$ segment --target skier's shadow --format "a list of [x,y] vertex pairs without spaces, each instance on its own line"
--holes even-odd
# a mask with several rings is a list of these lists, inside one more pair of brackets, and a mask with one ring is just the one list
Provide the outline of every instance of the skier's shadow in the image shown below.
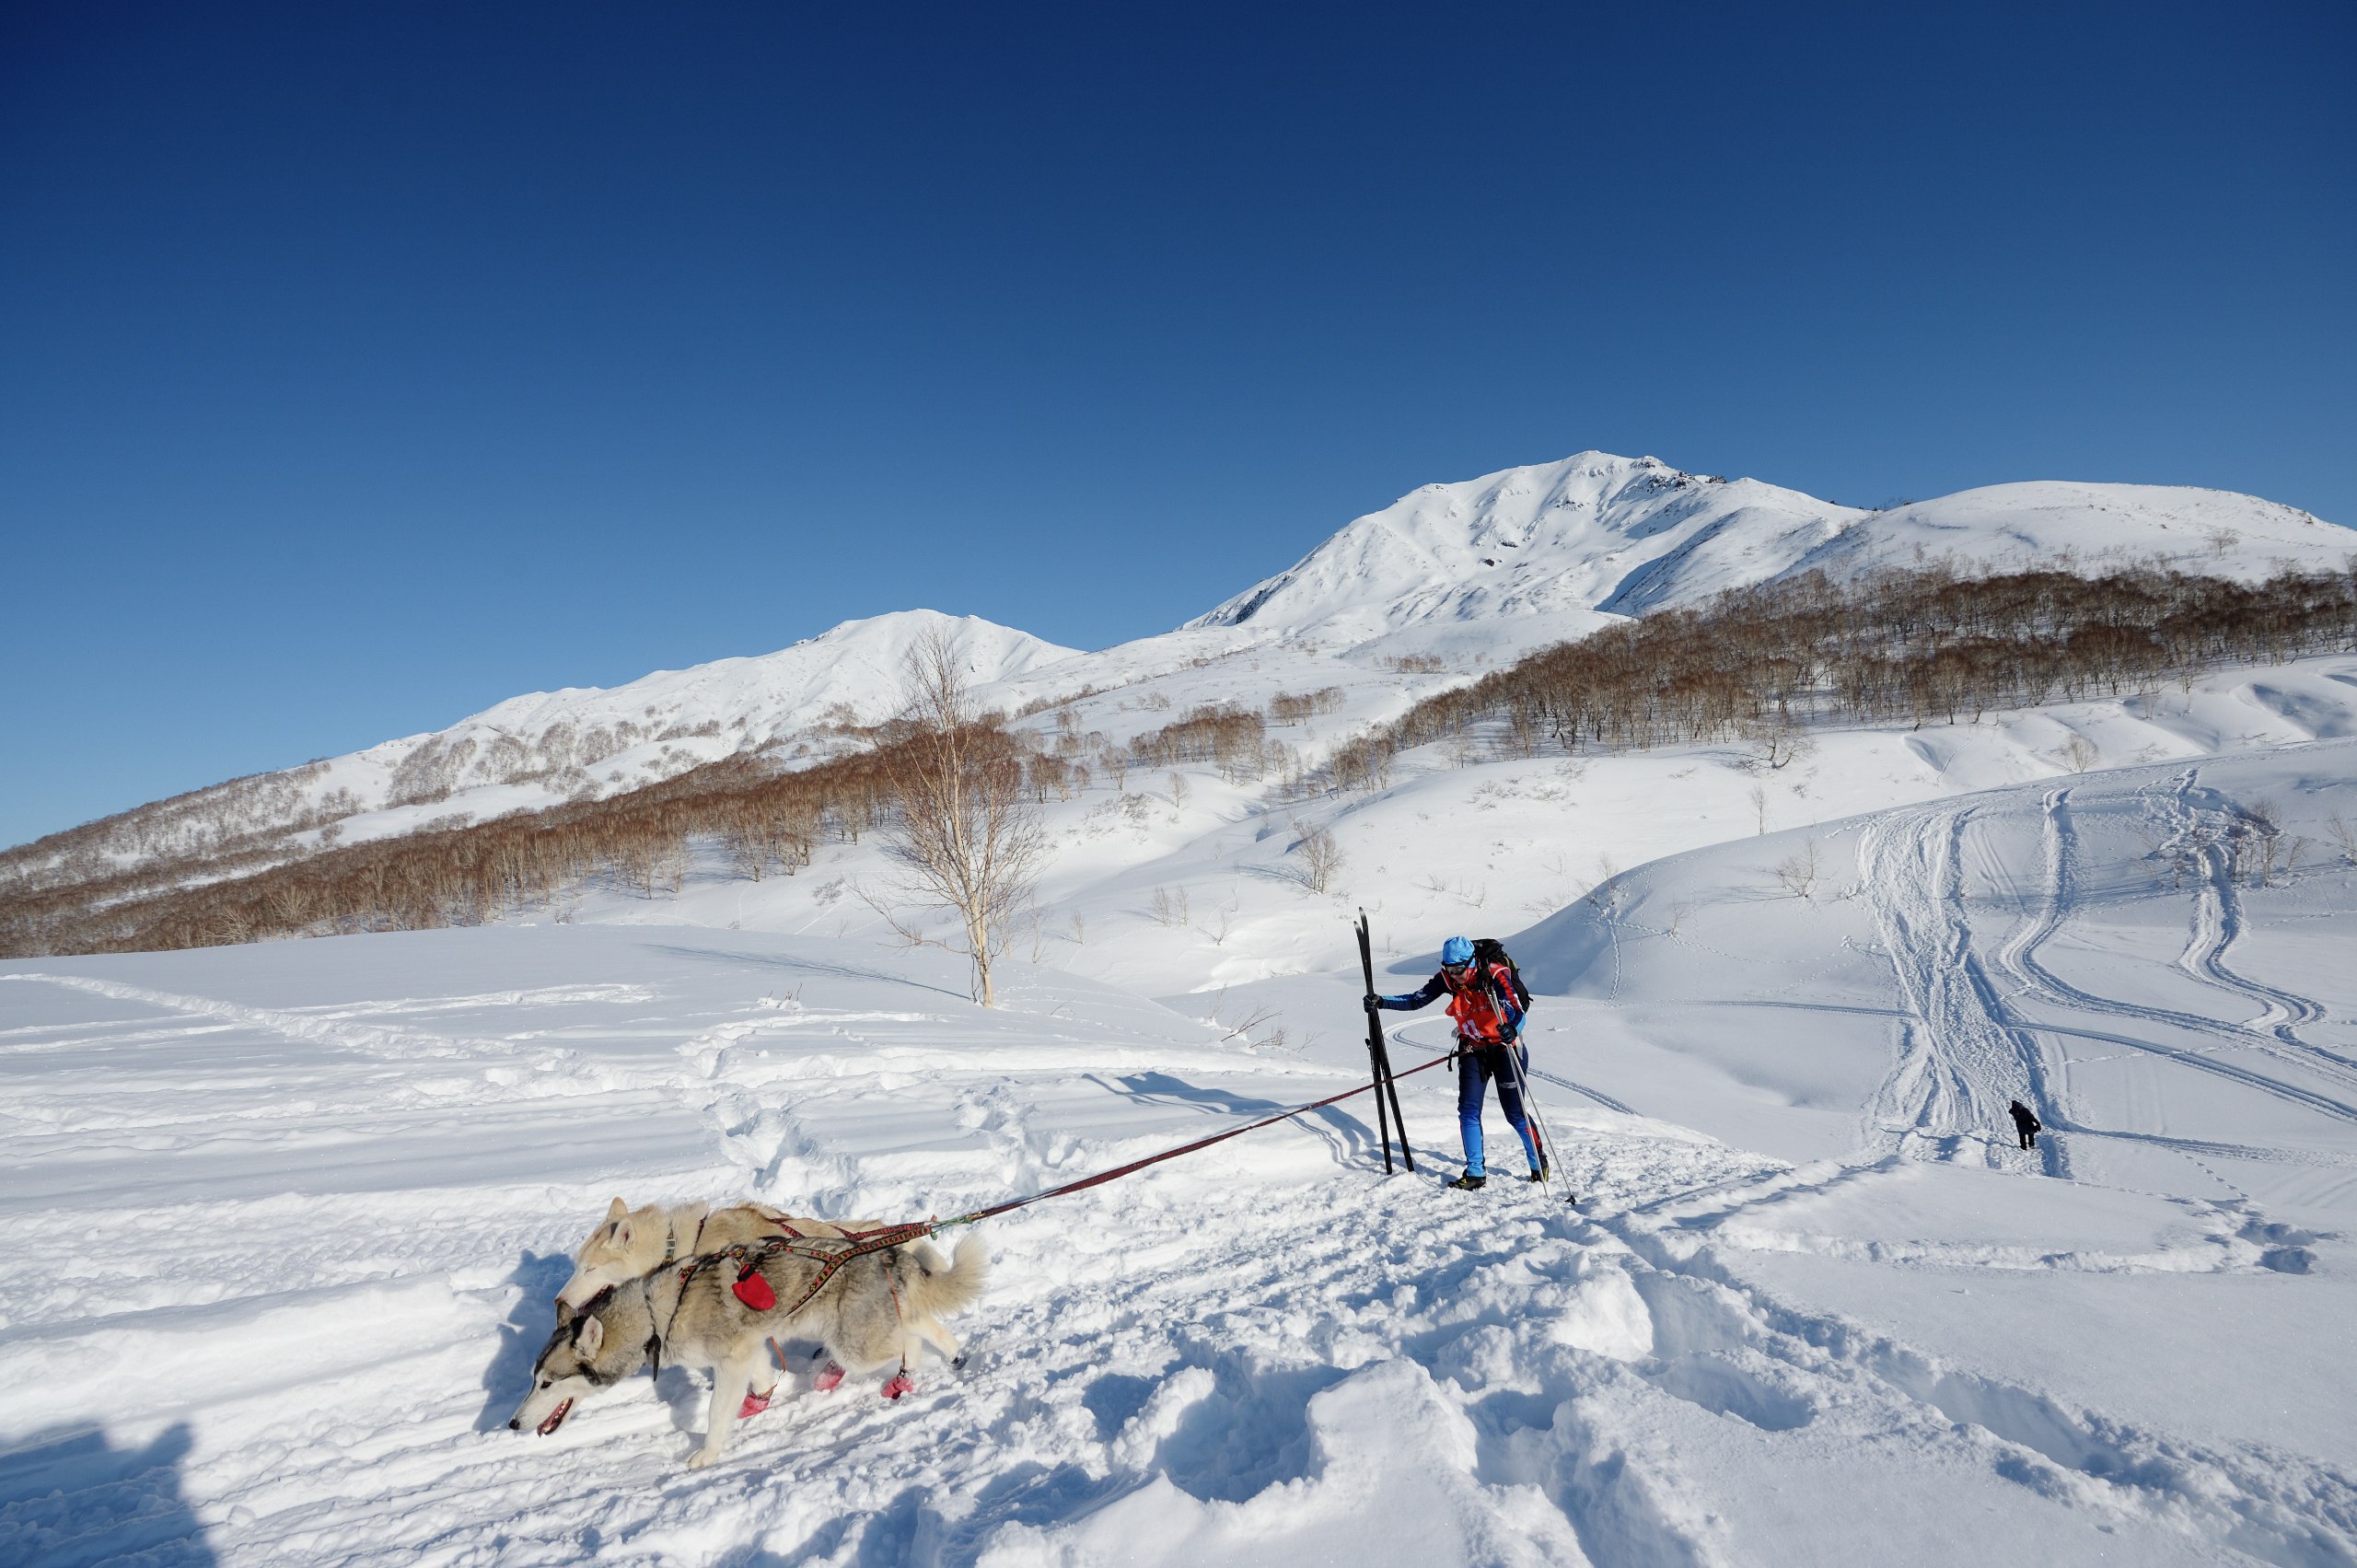
[[529,1388],[532,1365],[555,1328],[554,1295],[571,1277],[575,1262],[563,1254],[540,1255],[526,1249],[505,1283],[521,1287],[517,1300],[500,1331],[500,1343],[482,1378],[486,1400],[473,1425],[475,1432],[489,1432],[504,1427]]
[[189,1425],[178,1423],[143,1447],[117,1449],[103,1432],[64,1429],[40,1434],[0,1456],[0,1515],[12,1561],[75,1565],[130,1559],[165,1568],[210,1568],[219,1561],[202,1525],[181,1494],[180,1464],[192,1444]]

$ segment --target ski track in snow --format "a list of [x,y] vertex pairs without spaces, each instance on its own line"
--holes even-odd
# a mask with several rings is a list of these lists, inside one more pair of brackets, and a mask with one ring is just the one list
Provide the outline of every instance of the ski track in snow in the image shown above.
[[[2189,933],[2179,968],[2259,1012],[2247,1027],[2175,1009],[2101,996],[2062,980],[2039,960],[2040,950],[2064,927],[2080,900],[2069,786],[2048,790],[2042,801],[2045,881],[2036,910],[1994,947],[1995,967],[2023,996],[2105,1018],[2123,1027],[2104,1031],[2023,1018],[2003,997],[1983,963],[1962,888],[1964,835],[2004,802],[1954,802],[1884,814],[1866,827],[1858,850],[1862,886],[1873,900],[1876,925],[1909,1007],[1898,1058],[1866,1111],[1876,1142],[1944,1160],[1970,1153],[1985,1164],[2004,1165],[2014,1153],[1979,1130],[2007,1125],[2003,1103],[2020,1088],[2049,1126],[2038,1150],[2046,1175],[2068,1176],[2068,1136],[2121,1137],[2122,1133],[2089,1124],[2063,1089],[2064,1079],[2038,1037],[2099,1040],[2229,1081],[2339,1121],[2357,1121],[2357,1103],[2212,1054],[2221,1048],[2272,1054],[2356,1086],[2345,1059],[2301,1041],[2294,1028],[2324,1016],[2314,1001],[2246,980],[2226,965],[2224,955],[2245,929],[2230,859],[2215,840],[2219,821],[2235,819],[2231,806],[2199,808],[2191,801],[2196,770],[2187,769],[2165,790],[2147,791],[2177,834],[2202,830]],[[2347,1157],[2332,1152],[2287,1150],[2138,1132],[2136,1139],[2194,1155],[2340,1166]],[[2124,1030],[2138,1027],[2181,1030],[2224,1042],[2203,1050],[2181,1048]]]
[[[1898,1058],[1865,1111],[1869,1144],[1947,1161],[1970,1154],[2000,1169],[2013,1163],[2013,1154],[1993,1142],[1986,1130],[2008,1125],[2006,1104],[2026,1087],[2035,1106],[2063,1107],[2060,1080],[2039,1042],[2001,999],[1976,947],[1963,891],[1962,843],[1975,807],[1945,804],[1883,814],[1863,830],[1857,853],[1862,886],[1872,901],[1876,928],[1909,1011]],[[2068,1177],[2069,1158],[2061,1138],[2048,1137],[2036,1152],[2038,1167],[2049,1176]]]

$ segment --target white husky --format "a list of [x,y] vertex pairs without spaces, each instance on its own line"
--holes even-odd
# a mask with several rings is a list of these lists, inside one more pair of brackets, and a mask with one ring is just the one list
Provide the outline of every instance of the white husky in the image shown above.
[[[738,1399],[766,1369],[772,1334],[818,1340],[837,1361],[855,1372],[877,1371],[899,1359],[902,1368],[886,1391],[905,1390],[907,1364],[928,1342],[954,1360],[958,1342],[937,1318],[973,1303],[981,1292],[987,1269],[980,1238],[969,1237],[957,1251],[954,1266],[922,1243],[884,1249],[841,1262],[823,1283],[824,1259],[788,1250],[749,1249],[749,1270],[726,1258],[661,1268],[600,1291],[563,1319],[535,1362],[532,1388],[509,1423],[511,1429],[552,1434],[565,1422],[576,1401],[633,1374],[651,1359],[714,1371],[705,1439],[688,1462],[698,1469],[717,1459],[725,1449]],[[741,1288],[756,1273],[765,1283],[772,1307],[749,1306]]]

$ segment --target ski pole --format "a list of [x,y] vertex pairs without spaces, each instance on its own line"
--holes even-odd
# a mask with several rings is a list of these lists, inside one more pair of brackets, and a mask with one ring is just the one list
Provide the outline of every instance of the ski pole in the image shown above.
[[[1530,1119],[1540,1154],[1539,1166],[1542,1183],[1551,1186],[1552,1156],[1555,1142],[1550,1129],[1545,1124],[1534,1095],[1530,1091],[1521,1058],[1523,1047],[1518,1038],[1505,1047],[1505,1055],[1514,1074],[1518,1094],[1522,1099],[1526,1113]],[[1566,1201],[1575,1202],[1575,1195]]]

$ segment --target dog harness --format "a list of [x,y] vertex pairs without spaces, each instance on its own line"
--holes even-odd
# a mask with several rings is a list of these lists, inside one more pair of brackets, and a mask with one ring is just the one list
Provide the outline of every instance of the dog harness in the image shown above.
[[[737,1267],[732,1291],[746,1306],[757,1311],[783,1310],[789,1318],[807,1306],[846,1264],[859,1258],[925,1238],[940,1227],[934,1222],[884,1227],[832,1238],[784,1234],[691,1257],[677,1270],[679,1286],[672,1311],[661,1329],[651,1331],[646,1353],[659,1376],[662,1347],[677,1318],[690,1283],[702,1271],[726,1261]],[[820,1264],[817,1273],[801,1294],[789,1303],[780,1304],[766,1278],[758,1273],[761,1264],[782,1253]],[[897,1288],[893,1292],[897,1308],[899,1302]]]

